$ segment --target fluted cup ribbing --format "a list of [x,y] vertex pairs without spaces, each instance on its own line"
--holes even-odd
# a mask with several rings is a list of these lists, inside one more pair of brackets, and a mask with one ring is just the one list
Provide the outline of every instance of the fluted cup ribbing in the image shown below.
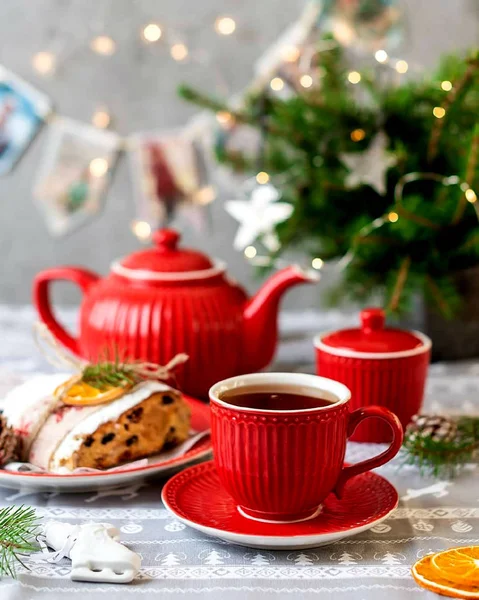
[[[330,378],[342,383],[351,390],[350,409],[355,409],[372,405],[384,406],[396,414],[404,429],[411,420],[412,416],[421,411],[430,357],[430,341],[425,335],[417,334],[424,341],[422,346],[410,351],[382,354],[371,354],[351,352],[350,356],[335,354],[336,350],[321,343],[321,335],[315,339],[316,355],[316,371],[319,376]],[[360,426],[351,439],[358,442],[387,442],[391,440],[391,430],[379,421],[368,421]]]
[[[306,519],[317,513],[322,502],[331,491],[335,490],[339,493],[349,477],[384,463],[396,454],[402,442],[402,430],[397,418],[388,411],[375,407],[350,414],[348,405],[350,394],[348,388],[337,382],[312,375],[285,373],[266,373],[234,377],[218,383],[210,389],[212,438],[215,463],[221,482],[237,503],[240,511],[247,516],[268,521],[296,521]],[[310,409],[290,410],[266,410],[234,406],[221,399],[221,393],[228,389],[262,385],[276,385],[284,392],[308,395],[320,395],[334,402],[329,405]],[[351,467],[343,468],[346,443],[357,423],[370,416],[376,416],[386,421],[393,431],[394,441],[384,455]]]

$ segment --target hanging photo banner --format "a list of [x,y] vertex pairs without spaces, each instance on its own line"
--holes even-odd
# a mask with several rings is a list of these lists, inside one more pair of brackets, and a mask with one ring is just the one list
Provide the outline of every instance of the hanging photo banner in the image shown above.
[[0,65],[0,176],[8,173],[23,154],[40,129],[44,121],[51,112],[52,106],[48,97],[5,68]]
[[155,133],[145,133],[132,135],[128,141],[136,207],[136,214],[139,221],[148,223],[152,229],[167,225],[176,217],[185,216],[196,229],[202,229],[204,224],[204,206],[215,199],[214,189],[209,185],[208,166],[205,154],[206,150],[196,137],[194,130],[188,128]]
[[34,189],[34,198],[45,216],[47,227],[53,235],[60,236],[80,226],[101,210],[103,202],[118,155],[121,139],[117,134],[99,129],[76,121],[64,118],[56,118],[49,128],[49,135],[45,147],[45,158],[40,168]]

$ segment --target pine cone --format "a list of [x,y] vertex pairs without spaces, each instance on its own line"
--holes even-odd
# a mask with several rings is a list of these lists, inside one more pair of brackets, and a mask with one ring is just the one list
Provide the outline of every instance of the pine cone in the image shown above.
[[446,417],[435,415],[415,415],[412,419],[411,423],[406,427],[406,436],[411,443],[419,438],[429,438],[433,441],[438,442],[450,442],[456,439],[458,432],[457,423],[453,420]]
[[12,428],[8,426],[5,417],[0,414],[0,467],[11,461],[18,459],[21,454],[21,439],[16,434]]

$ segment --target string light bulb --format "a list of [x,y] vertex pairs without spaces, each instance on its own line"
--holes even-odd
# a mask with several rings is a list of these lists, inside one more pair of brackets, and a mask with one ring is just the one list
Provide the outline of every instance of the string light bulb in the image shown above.
[[361,75],[359,72],[355,71],[351,71],[348,75],[348,81],[353,84],[358,84],[361,80]]
[[470,188],[465,191],[465,196],[467,201],[471,203],[475,203],[477,200],[477,196],[473,189]]
[[188,49],[186,45],[182,43],[175,43],[170,49],[170,53],[172,57],[175,61],[182,61],[186,59],[188,55]]
[[90,46],[92,50],[98,54],[106,56],[110,56],[114,53],[116,49],[116,45],[114,41],[111,37],[105,35],[101,35],[96,37],[91,41]]
[[437,118],[440,119],[444,117],[446,113],[446,110],[442,107],[434,107],[433,111],[433,115]]
[[284,81],[279,77],[276,77],[271,80],[270,85],[271,89],[275,91],[279,91],[283,89],[284,85]]
[[204,186],[195,193],[194,197],[194,201],[198,204],[204,206],[208,205],[215,200],[216,196],[215,189],[211,186]]
[[151,235],[151,227],[149,223],[145,221],[133,221],[132,225],[131,225],[133,233],[141,240],[145,241],[149,239]]
[[233,18],[229,17],[218,17],[215,21],[215,29],[218,34],[223,35],[231,35],[235,31],[236,27],[236,23]]
[[248,246],[244,249],[244,253],[245,257],[250,259],[254,258],[257,254],[257,249],[253,246]]
[[93,125],[98,128],[106,129],[110,125],[111,119],[110,115],[106,109],[97,109],[93,115],[92,120]]
[[310,88],[313,84],[313,80],[311,76],[306,74],[304,75],[302,75],[300,79],[300,84],[305,88]]
[[353,130],[350,135],[351,139],[353,142],[357,142],[361,141],[365,138],[366,132],[362,129],[358,128],[358,129]]
[[395,68],[398,73],[403,74],[407,72],[409,68],[407,61],[403,60],[398,60],[396,63]]
[[257,183],[261,184],[261,185],[265,184],[269,182],[270,178],[269,174],[263,171],[261,171],[256,175],[256,179]]
[[300,55],[300,49],[295,46],[287,46],[283,49],[282,54],[282,56],[285,61],[290,63],[294,63],[295,62],[299,59]]
[[385,63],[388,59],[388,55],[386,51],[381,49],[381,50],[376,51],[375,55],[375,59],[380,63]]
[[143,38],[146,42],[153,43],[159,40],[162,35],[162,31],[159,25],[155,23],[150,23],[144,27],[142,33]]
[[447,80],[445,80],[441,82],[441,89],[444,91],[449,91],[451,90],[453,86],[451,82]]
[[394,223],[398,221],[399,217],[398,213],[393,211],[388,214],[388,218],[389,222]]
[[320,270],[324,264],[324,262],[321,258],[317,257],[313,259],[312,260],[312,267],[316,270]]
[[216,118],[219,124],[220,124],[226,127],[231,127],[234,123],[234,118],[232,114],[227,111],[220,111],[216,113]]
[[42,51],[37,53],[33,56],[32,63],[33,67],[36,71],[42,75],[47,75],[53,73],[55,69],[56,65],[56,59],[54,54],[46,51]]
[[89,166],[89,170],[92,176],[99,178],[103,176],[107,173],[109,165],[107,160],[103,158],[95,158],[90,162]]

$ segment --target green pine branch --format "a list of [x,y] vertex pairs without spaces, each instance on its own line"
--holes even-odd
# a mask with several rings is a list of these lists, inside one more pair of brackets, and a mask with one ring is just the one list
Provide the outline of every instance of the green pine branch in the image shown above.
[[83,382],[102,391],[112,386],[126,386],[133,385],[138,382],[138,379],[132,371],[127,366],[119,364],[115,362],[101,362],[86,366],[83,371],[82,378]]
[[460,418],[457,424],[457,436],[450,440],[436,440],[430,436],[410,435],[406,433],[403,445],[403,464],[416,466],[423,475],[430,475],[434,477],[447,478],[455,476],[466,462],[473,460],[479,448],[479,418]]
[[19,563],[26,568],[21,558],[40,549],[35,539],[39,532],[39,521],[33,508],[22,506],[5,507],[0,509],[0,576],[8,576],[15,577],[16,573],[16,565]]
[[[294,85],[297,94],[285,99],[274,94],[268,85],[243,99],[239,109],[233,110],[229,104],[187,87],[179,91],[184,98],[214,112],[228,111],[238,127],[253,126],[264,133],[262,167],[281,190],[282,200],[293,205],[294,211],[290,219],[277,227],[282,252],[291,248],[302,251],[310,257],[320,256],[327,260],[339,259],[347,253],[353,253],[353,259],[342,273],[342,279],[336,290],[336,298],[365,301],[369,295],[381,295],[392,311],[399,314],[409,309],[414,294],[424,293],[428,301],[444,315],[453,316],[460,309],[460,300],[452,275],[458,270],[479,264],[478,217],[459,186],[444,187],[436,181],[424,180],[409,184],[404,190],[401,206],[396,206],[394,192],[399,179],[408,172],[429,172],[466,179],[472,188],[478,177],[479,137],[477,127],[479,108],[479,64],[477,54],[464,58],[458,55],[444,57],[436,70],[418,78],[404,78],[401,85],[384,86],[384,81],[375,80],[374,72],[362,71],[359,85],[351,85],[346,78],[351,66],[345,64],[343,48],[337,47],[329,51],[318,53],[316,69],[311,74],[321,76],[308,91]],[[343,153],[362,153],[382,129],[389,140],[388,152],[395,156],[396,164],[387,171],[387,191],[383,196],[367,184],[351,189],[347,185],[348,171],[342,161]],[[258,161],[247,152],[230,148],[227,142],[236,129],[222,129],[218,126],[216,151],[218,160],[247,176],[256,174]],[[365,235],[360,234],[364,227],[391,211],[398,212],[399,219]],[[409,256],[410,262],[406,278],[397,282],[401,267]],[[446,114],[443,119],[435,118],[434,107],[444,107]],[[452,81],[453,90],[442,89],[442,81]]]

